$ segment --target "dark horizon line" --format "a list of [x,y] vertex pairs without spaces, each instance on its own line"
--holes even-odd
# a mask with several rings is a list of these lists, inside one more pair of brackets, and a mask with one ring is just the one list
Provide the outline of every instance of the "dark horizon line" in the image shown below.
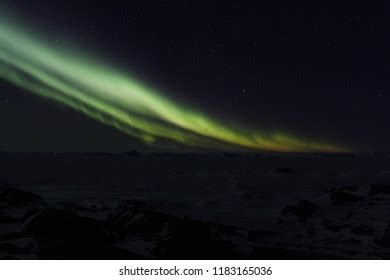
[[175,152],[169,151],[158,151],[144,152],[134,149],[133,150],[123,151],[118,152],[100,151],[70,151],[68,152],[62,151],[10,151],[0,150],[0,154],[36,154],[59,155],[69,155],[73,154],[82,155],[115,155],[142,156],[165,155],[222,155],[229,156],[260,155],[347,155],[390,155],[390,151],[370,151],[348,152],[286,152],[264,151],[243,151],[239,152],[227,151],[197,151],[189,152],[179,151]]

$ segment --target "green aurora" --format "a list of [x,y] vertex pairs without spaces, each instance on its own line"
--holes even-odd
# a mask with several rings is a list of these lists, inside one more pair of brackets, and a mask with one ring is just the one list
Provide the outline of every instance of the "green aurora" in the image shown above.
[[350,150],[338,145],[308,140],[286,133],[267,131],[260,128],[254,129],[244,125],[231,125],[208,115],[186,104],[182,104],[137,80],[127,73],[112,66],[88,55],[76,54],[72,54],[73,49],[69,47],[61,50],[58,46],[50,45],[38,36],[34,36],[24,28],[11,24],[0,19],[0,78],[5,80],[35,94],[64,104],[98,121],[116,128],[151,145],[159,145],[160,140],[169,140],[189,147],[233,151],[253,150],[283,152],[346,152]]

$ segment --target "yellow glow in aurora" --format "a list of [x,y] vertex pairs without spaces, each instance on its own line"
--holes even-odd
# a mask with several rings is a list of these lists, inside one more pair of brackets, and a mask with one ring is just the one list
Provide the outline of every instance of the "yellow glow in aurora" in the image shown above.
[[242,126],[232,127],[199,111],[178,103],[166,97],[158,91],[150,88],[133,78],[129,74],[84,55],[71,55],[69,51],[63,52],[56,47],[51,46],[25,32],[19,27],[4,22],[0,21],[0,78],[4,79],[37,95],[57,101],[85,114],[94,119],[118,129],[130,135],[141,139],[149,144],[158,144],[158,139],[166,139],[189,146],[206,148],[218,150],[239,150],[246,149],[288,152],[306,152],[310,151],[327,152],[345,152],[345,148],[334,145],[305,140],[288,134],[267,132],[261,130],[253,131]]

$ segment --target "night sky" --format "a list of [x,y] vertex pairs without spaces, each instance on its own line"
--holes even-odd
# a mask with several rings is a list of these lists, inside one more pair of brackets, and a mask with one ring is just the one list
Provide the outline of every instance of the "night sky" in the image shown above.
[[[19,26],[25,26],[33,34],[45,39],[51,46],[74,51],[80,50],[103,61],[121,73],[127,73],[136,80],[162,92],[164,97],[178,104],[179,113],[171,116],[177,118],[188,111],[200,112],[213,122],[206,131],[203,126],[190,124],[193,114],[172,130],[179,135],[171,141],[159,140],[165,144],[148,146],[150,135],[141,135],[142,141],[88,117],[61,103],[32,94],[29,90],[6,79],[0,79],[0,126],[1,130],[0,151],[123,151],[135,149],[146,151],[157,149],[185,150],[188,142],[196,149],[205,148],[213,150],[217,147],[229,149],[237,144],[252,145],[252,131],[265,131],[267,142],[277,132],[284,132],[278,144],[259,145],[260,149],[284,150],[281,145],[292,146],[294,151],[309,150],[332,151],[329,146],[345,147],[345,151],[389,151],[390,133],[388,121],[390,117],[390,99],[384,73],[385,42],[384,29],[384,1],[362,1],[333,5],[314,1],[284,4],[275,1],[265,4],[239,1],[115,1],[5,1],[0,6],[0,10]],[[168,121],[147,106],[152,112],[147,119],[159,126]],[[317,143],[302,147],[290,139],[290,134]],[[137,110],[136,117],[144,112]],[[88,75],[92,80],[98,76]],[[97,78],[96,87],[100,86]]]

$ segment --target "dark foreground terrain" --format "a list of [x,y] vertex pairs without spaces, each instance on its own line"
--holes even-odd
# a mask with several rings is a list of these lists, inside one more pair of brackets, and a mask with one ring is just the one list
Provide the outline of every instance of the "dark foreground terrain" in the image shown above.
[[390,156],[385,154],[333,155],[245,155],[226,154],[206,155],[141,155],[136,152],[120,154],[30,154],[0,153],[0,259],[175,259],[179,258],[200,259],[390,259]]

